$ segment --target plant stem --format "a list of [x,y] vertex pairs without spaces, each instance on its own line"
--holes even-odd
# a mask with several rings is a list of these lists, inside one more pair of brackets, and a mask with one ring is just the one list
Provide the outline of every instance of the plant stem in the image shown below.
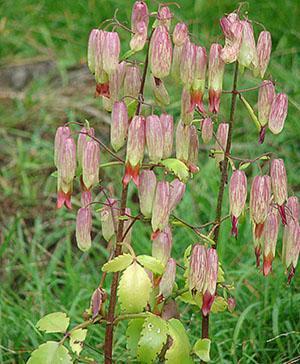
[[[226,147],[224,157],[222,164],[220,182],[217,202],[215,223],[216,227],[214,231],[214,239],[215,243],[214,247],[216,250],[217,246],[219,237],[222,208],[225,186],[227,182],[227,178],[228,156],[230,155],[230,151],[232,142],[232,137],[234,122],[234,118],[236,107],[237,93],[238,67],[238,63],[236,60],[233,81],[232,97],[230,114],[228,135]],[[205,316],[202,315],[202,338],[209,338],[209,315]]]
[[[115,317],[115,308],[117,300],[117,290],[119,278],[119,272],[113,273],[110,295],[110,299],[108,312],[107,319],[107,323],[105,336],[104,353],[104,364],[112,364],[113,362],[112,356],[113,348],[113,333]],[[143,73],[139,95],[139,100],[136,111],[136,115],[140,115],[144,96],[144,89],[147,72],[149,56],[149,45],[148,46]],[[120,219],[119,221],[116,240],[116,246],[114,254],[115,258],[122,253],[122,245],[117,243],[122,242],[123,238],[124,220]],[[127,202],[128,189],[128,185],[124,186],[124,184],[122,190],[120,215],[124,216]],[[152,38],[153,30],[152,32],[148,44],[150,44],[151,36]]]

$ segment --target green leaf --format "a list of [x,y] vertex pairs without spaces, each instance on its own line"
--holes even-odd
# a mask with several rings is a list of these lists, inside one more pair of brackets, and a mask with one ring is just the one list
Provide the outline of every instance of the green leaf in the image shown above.
[[83,348],[83,343],[85,339],[87,334],[87,330],[85,329],[81,329],[81,328],[71,332],[70,337],[70,346],[73,352],[79,355]]
[[223,270],[220,261],[219,263],[218,269],[217,282],[219,283],[223,283],[225,280],[224,276],[225,274]]
[[31,356],[27,362],[27,364],[72,364],[72,361],[68,351],[64,346],[59,344],[58,342],[49,341],[40,345],[37,349],[32,352]]
[[126,100],[128,115],[129,118],[133,117],[135,115],[138,103],[138,102],[139,101],[135,100],[130,99],[129,103],[127,100],[129,99],[126,99]]
[[70,320],[65,313],[61,312],[56,312],[49,314],[40,319],[37,323],[36,326],[39,330],[44,331],[47,333],[64,333],[66,332],[69,325]]
[[139,255],[141,256],[137,256],[137,261],[146,268],[156,274],[162,275],[164,271],[164,267],[162,263],[157,259],[154,257],[146,255]]
[[50,176],[56,178],[58,178],[58,171],[56,170],[57,171],[52,172]]
[[188,304],[197,305],[197,304],[194,299],[193,296],[192,296],[190,291],[186,291],[188,292],[185,292],[179,296],[178,297],[181,301]]
[[129,351],[132,357],[136,357],[136,355],[138,344],[145,319],[134,319],[129,321],[128,326],[126,331],[127,343],[127,348]]
[[122,311],[129,313],[138,313],[143,311],[149,301],[152,285],[149,277],[145,271],[137,262],[133,262],[124,272],[121,277],[118,289],[118,295],[121,306]]
[[125,54],[120,58],[123,60],[125,60],[132,56],[136,53],[135,51],[130,49],[131,50],[126,51]]
[[248,168],[251,164],[250,162],[245,162],[247,163],[243,163],[239,165],[239,170],[244,170]]
[[174,173],[181,181],[185,182],[188,180],[189,176],[189,170],[187,166],[181,161],[175,158],[171,158],[161,161],[161,162],[166,168]]
[[153,363],[157,356],[161,351],[164,345],[167,341],[168,327],[167,322],[162,319],[158,316],[153,315],[149,315],[145,320],[141,334],[141,337],[138,343],[137,356],[141,363]]
[[270,156],[266,155],[261,156],[259,159],[262,160],[270,160]]
[[205,338],[206,339],[199,339],[195,344],[193,350],[196,355],[203,361],[206,362],[210,361],[210,348],[211,342],[209,339]]
[[184,327],[180,321],[176,319],[172,319],[168,321],[169,330],[169,334],[172,339],[172,344],[166,353],[165,357],[166,363],[173,364],[189,364],[194,363],[190,355],[191,348],[189,340]]
[[240,94],[240,98],[247,110],[249,114],[257,129],[259,130],[261,129],[261,125],[253,110],[251,106],[245,98],[241,95]]
[[133,259],[133,257],[129,254],[122,254],[104,264],[102,268],[102,271],[105,272],[117,272],[125,269],[132,263]]
[[223,297],[219,296],[217,296],[214,301],[211,308],[211,312],[214,313],[222,312],[226,310],[228,306],[227,302]]

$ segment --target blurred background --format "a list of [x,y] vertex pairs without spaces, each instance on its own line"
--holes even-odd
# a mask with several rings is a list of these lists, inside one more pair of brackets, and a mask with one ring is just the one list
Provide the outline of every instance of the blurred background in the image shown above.
[[[1,0],[0,5],[0,167],[0,277],[1,281],[0,302],[0,363],[24,363],[32,350],[47,339],[34,326],[41,316],[54,311],[64,311],[70,315],[72,324],[81,323],[83,310],[88,307],[91,294],[99,282],[102,262],[107,258],[106,244],[101,235],[98,211],[94,213],[93,229],[94,243],[89,252],[84,254],[77,249],[74,237],[76,211],[79,205],[79,186],[76,185],[72,211],[56,210],[56,180],[51,174],[55,170],[53,162],[53,142],[56,128],[66,122],[88,120],[102,140],[109,144],[109,115],[104,111],[100,100],[94,98],[94,81],[86,67],[86,53],[89,31],[107,18],[111,18],[118,7],[118,19],[129,26],[133,1],[123,0],[47,0]],[[249,217],[245,216],[240,222],[238,239],[230,238],[230,225],[227,221],[222,228],[218,251],[228,281],[234,282],[237,306],[234,314],[224,313],[211,315],[212,363],[300,363],[300,330],[299,311],[300,307],[299,272],[290,286],[286,285],[286,275],[281,262],[281,232],[272,274],[266,278],[256,269]],[[266,0],[262,2],[250,1],[243,6],[243,12],[258,23],[254,25],[256,36],[262,29],[262,24],[272,33],[273,49],[267,76],[276,81],[277,92],[286,92],[289,97],[289,112],[283,132],[277,136],[268,133],[264,145],[258,145],[256,131],[242,104],[238,103],[234,135],[233,154],[245,158],[254,157],[265,152],[272,151],[285,161],[288,173],[289,193],[299,195],[300,189],[299,181],[300,131],[299,125],[300,91],[299,54],[300,50],[299,5],[297,1]],[[175,214],[196,226],[214,219],[219,177],[219,172],[209,154],[209,150],[201,145],[199,156],[200,171],[189,184],[185,197]],[[187,22],[192,33],[199,39],[199,43],[207,47],[214,41],[223,42],[219,21],[223,14],[237,8],[238,4],[232,1],[177,0],[181,8],[171,7],[176,18]],[[90,329],[84,353],[102,363],[103,328],[96,326]],[[198,239],[190,230],[173,226],[174,241],[173,255],[180,260],[186,247]],[[137,222],[133,232],[133,245],[137,252],[151,253],[150,226]],[[120,194],[121,170],[119,166],[101,170],[101,179],[106,187],[113,188],[116,196]],[[200,312],[183,310],[183,320],[194,342],[201,334]],[[125,322],[118,326],[115,357],[118,364],[132,362],[125,349]],[[168,109],[178,120],[180,103],[180,89],[171,79],[166,83],[173,99]],[[258,82],[248,71],[240,77],[239,88],[256,86]],[[221,116],[228,121],[230,95],[222,95]],[[223,89],[231,89],[233,67],[228,65]],[[137,191],[131,185],[129,203],[136,214]],[[123,55],[129,48],[127,33],[120,29]],[[246,96],[251,105],[256,106],[257,91]],[[247,168],[249,178],[258,173],[257,166]],[[147,1],[151,11],[157,9],[157,1]],[[222,215],[228,212],[227,191]],[[109,156],[102,153],[102,163],[109,160]],[[146,99],[152,95],[146,90]],[[48,340],[56,335],[46,335]]]

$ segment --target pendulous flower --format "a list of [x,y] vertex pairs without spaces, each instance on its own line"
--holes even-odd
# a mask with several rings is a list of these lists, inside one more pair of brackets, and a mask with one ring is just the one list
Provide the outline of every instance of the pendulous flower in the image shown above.
[[124,146],[126,140],[128,128],[128,113],[126,105],[124,101],[116,101],[113,106],[111,117],[110,139],[112,147],[116,152]]
[[287,114],[288,108],[288,98],[286,94],[280,93],[274,97],[272,104],[269,116],[269,121],[268,125],[270,130],[273,134],[278,134],[282,131]]
[[168,224],[162,231],[158,232],[152,241],[152,256],[159,260],[165,266],[167,262],[170,257],[171,253],[172,243],[172,233],[170,228]]
[[237,227],[239,217],[244,209],[247,197],[247,180],[245,172],[240,170],[235,170],[232,175],[230,180],[229,187],[229,194],[230,210],[232,222],[232,235],[237,236],[238,232]]
[[285,207],[284,205],[286,201],[288,196],[287,191],[287,177],[283,159],[273,159],[271,163],[270,173],[272,190],[274,199],[274,201],[278,206],[279,211],[282,221],[284,225],[287,223],[286,218]]
[[255,75],[260,75],[261,78],[265,77],[264,76],[269,63],[270,59],[272,44],[271,36],[270,32],[266,31],[262,31],[259,36],[257,44],[258,65],[256,70],[254,71]]
[[201,133],[202,139],[205,144],[207,144],[211,141],[213,134],[213,123],[211,119],[207,117],[202,120],[201,127]]
[[152,229],[154,233],[152,238],[155,238],[156,233],[165,229],[168,224],[169,217],[170,211],[169,205],[170,191],[170,187],[168,182],[164,181],[159,181],[157,184],[153,204],[152,217],[151,221]]
[[161,125],[162,125],[163,141],[163,159],[169,158],[172,154],[173,146],[174,123],[172,115],[166,113],[162,113],[160,117]]
[[158,163],[162,158],[163,152],[163,134],[162,127],[160,119],[157,115],[149,115],[146,119],[146,126],[145,131],[147,150],[148,148],[148,153],[150,161],[154,163]]
[[85,189],[89,190],[93,187],[98,184],[99,180],[99,176],[100,154],[100,149],[99,145],[95,140],[91,139],[86,144],[85,148],[83,149],[82,162],[82,181]]
[[91,238],[92,218],[91,211],[89,207],[83,207],[78,210],[76,221],[76,239],[79,250],[86,251],[91,247]]
[[222,91],[223,79],[225,64],[221,57],[222,45],[215,43],[211,45],[209,57],[208,76],[209,103],[209,111],[215,113],[219,113],[220,103],[220,99]]
[[155,173],[151,170],[146,170],[146,169],[141,172],[140,177],[140,182],[138,192],[140,207],[141,212],[145,217],[150,218],[152,214],[153,201],[154,199],[156,187],[156,182],[157,184]]

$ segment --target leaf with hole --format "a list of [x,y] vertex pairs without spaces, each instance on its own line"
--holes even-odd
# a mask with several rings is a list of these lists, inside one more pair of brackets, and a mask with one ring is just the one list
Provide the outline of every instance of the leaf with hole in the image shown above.
[[139,342],[138,341],[137,357],[141,363],[153,363],[157,356],[161,351],[163,347],[167,340],[168,328],[167,322],[157,316],[151,314],[145,319]]
[[171,364],[192,364],[193,361],[190,355],[191,348],[189,340],[183,325],[178,319],[172,319],[168,321],[169,330],[169,334],[172,340],[172,345],[167,351],[165,357],[166,363]]
[[157,274],[162,275],[164,271],[164,267],[162,263],[157,259],[154,257],[146,255],[139,255],[141,256],[137,256],[137,261],[147,269],[148,269],[154,273]]
[[143,311],[149,301],[150,295],[152,289],[152,285],[149,277],[145,270],[137,262],[133,262],[123,273],[119,283],[118,292],[119,301],[121,306],[122,311],[128,313],[138,313]]
[[85,339],[87,334],[87,330],[85,329],[80,328],[71,332],[70,337],[70,346],[73,352],[79,355],[83,348],[83,343]]
[[133,259],[133,257],[129,254],[122,254],[104,264],[102,268],[102,271],[105,272],[116,272],[121,271],[125,269],[132,263]]
[[129,351],[132,357],[136,357],[136,355],[138,344],[145,319],[133,319],[129,321],[128,326],[126,331],[127,343],[127,348]]
[[205,338],[205,339],[198,339],[194,346],[193,351],[202,361],[206,362],[210,361],[210,348],[211,342],[209,339]]
[[65,347],[58,342],[50,341],[40,345],[37,349],[32,352],[31,356],[27,362],[27,364],[72,364],[72,361],[68,351]]
[[64,333],[66,332],[69,325],[70,320],[65,313],[61,312],[56,312],[49,314],[40,319],[37,323],[36,326],[40,331],[44,331],[47,333]]

